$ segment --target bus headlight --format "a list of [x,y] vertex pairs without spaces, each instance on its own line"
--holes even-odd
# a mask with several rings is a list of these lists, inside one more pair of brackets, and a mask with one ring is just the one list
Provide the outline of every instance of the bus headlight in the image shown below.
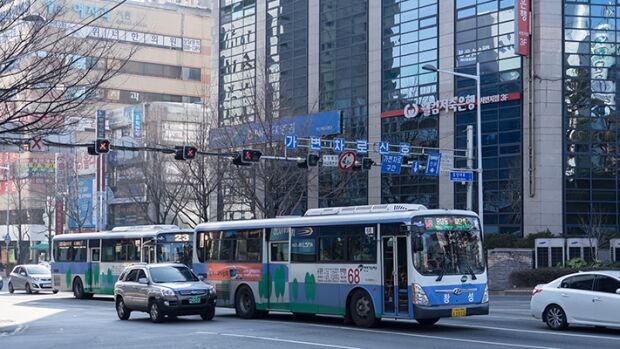
[[488,287],[489,286],[485,285],[485,288],[482,300],[482,303],[487,303],[489,302],[489,298]]
[[428,298],[423,289],[419,284],[413,284],[412,289],[413,287],[413,302],[414,304],[423,305],[430,305]]

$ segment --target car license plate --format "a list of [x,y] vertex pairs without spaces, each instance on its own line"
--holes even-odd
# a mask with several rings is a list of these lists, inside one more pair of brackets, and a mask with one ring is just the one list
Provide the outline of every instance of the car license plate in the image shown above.
[[455,308],[451,309],[451,317],[461,317],[466,316],[466,308]]
[[198,304],[202,301],[201,300],[200,296],[191,296],[189,299],[189,304]]

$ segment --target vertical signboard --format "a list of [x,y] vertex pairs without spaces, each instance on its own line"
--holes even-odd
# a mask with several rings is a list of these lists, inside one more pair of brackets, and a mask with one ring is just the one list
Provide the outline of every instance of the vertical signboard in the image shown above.
[[96,113],[96,138],[99,139],[105,139],[105,110],[97,110]]
[[143,135],[143,112],[141,106],[137,106],[133,108],[132,116],[132,120],[133,136],[136,139],[141,139]]
[[530,50],[530,0],[517,0],[515,8],[515,32],[516,40],[515,44],[516,48],[516,54],[524,56],[529,56]]

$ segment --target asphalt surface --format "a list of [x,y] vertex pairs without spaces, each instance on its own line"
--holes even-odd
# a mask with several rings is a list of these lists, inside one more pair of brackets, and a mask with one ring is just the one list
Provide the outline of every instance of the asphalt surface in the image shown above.
[[21,293],[7,294],[6,287],[0,294],[0,348],[60,348],[72,345],[93,348],[247,348],[257,349],[292,348],[338,348],[343,349],[366,348],[477,348],[620,348],[620,330],[599,329],[584,327],[572,327],[563,332],[551,331],[541,322],[532,318],[529,313],[529,297],[497,296],[491,298],[491,315],[441,320],[435,326],[424,328],[411,321],[384,319],[376,329],[363,329],[343,324],[342,318],[320,317],[300,319],[286,313],[273,313],[263,320],[243,320],[236,317],[231,309],[217,309],[216,316],[212,321],[203,321],[197,316],[185,317],[159,324],[152,324],[145,313],[132,313],[130,321],[118,321],[112,298],[98,298],[91,300],[75,300],[68,293],[29,295]]

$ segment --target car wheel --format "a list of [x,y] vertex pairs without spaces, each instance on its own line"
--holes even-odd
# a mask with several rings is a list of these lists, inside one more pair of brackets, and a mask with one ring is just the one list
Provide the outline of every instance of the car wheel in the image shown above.
[[417,322],[422,326],[431,326],[438,322],[439,320],[439,318],[432,318],[428,319],[416,319]]
[[560,306],[554,304],[547,307],[543,315],[544,320],[548,327],[553,330],[562,330],[567,329],[568,325],[565,312]]
[[257,311],[255,302],[253,294],[249,287],[243,285],[238,291],[236,296],[235,305],[236,315],[240,317],[245,319],[249,319],[253,318],[257,316]]
[[32,290],[30,284],[28,283],[26,283],[25,288],[26,293],[28,294],[32,294]]
[[10,294],[11,292],[11,294],[15,292],[13,291],[15,291],[12,283],[10,282],[9,281],[8,288]]
[[74,281],[73,286],[73,293],[75,298],[78,299],[85,299],[83,285],[80,279],[78,278]]
[[161,311],[157,303],[158,302],[152,301],[149,306],[149,314],[150,318],[153,323],[159,323],[163,322],[164,318],[164,314]]
[[205,312],[200,315],[203,321],[208,321],[212,320],[215,314],[215,308],[213,307],[209,307],[206,312]]
[[52,292],[54,293],[52,294],[57,294],[59,291],[56,289],[55,288]]
[[350,302],[349,306],[349,310],[353,321],[357,326],[367,328],[373,327],[377,325],[379,321],[376,317],[373,303],[371,298],[369,294],[362,290],[357,290],[353,295]]
[[126,306],[123,299],[119,298],[116,303],[116,306],[117,314],[120,320],[128,320],[130,317],[131,312]]

